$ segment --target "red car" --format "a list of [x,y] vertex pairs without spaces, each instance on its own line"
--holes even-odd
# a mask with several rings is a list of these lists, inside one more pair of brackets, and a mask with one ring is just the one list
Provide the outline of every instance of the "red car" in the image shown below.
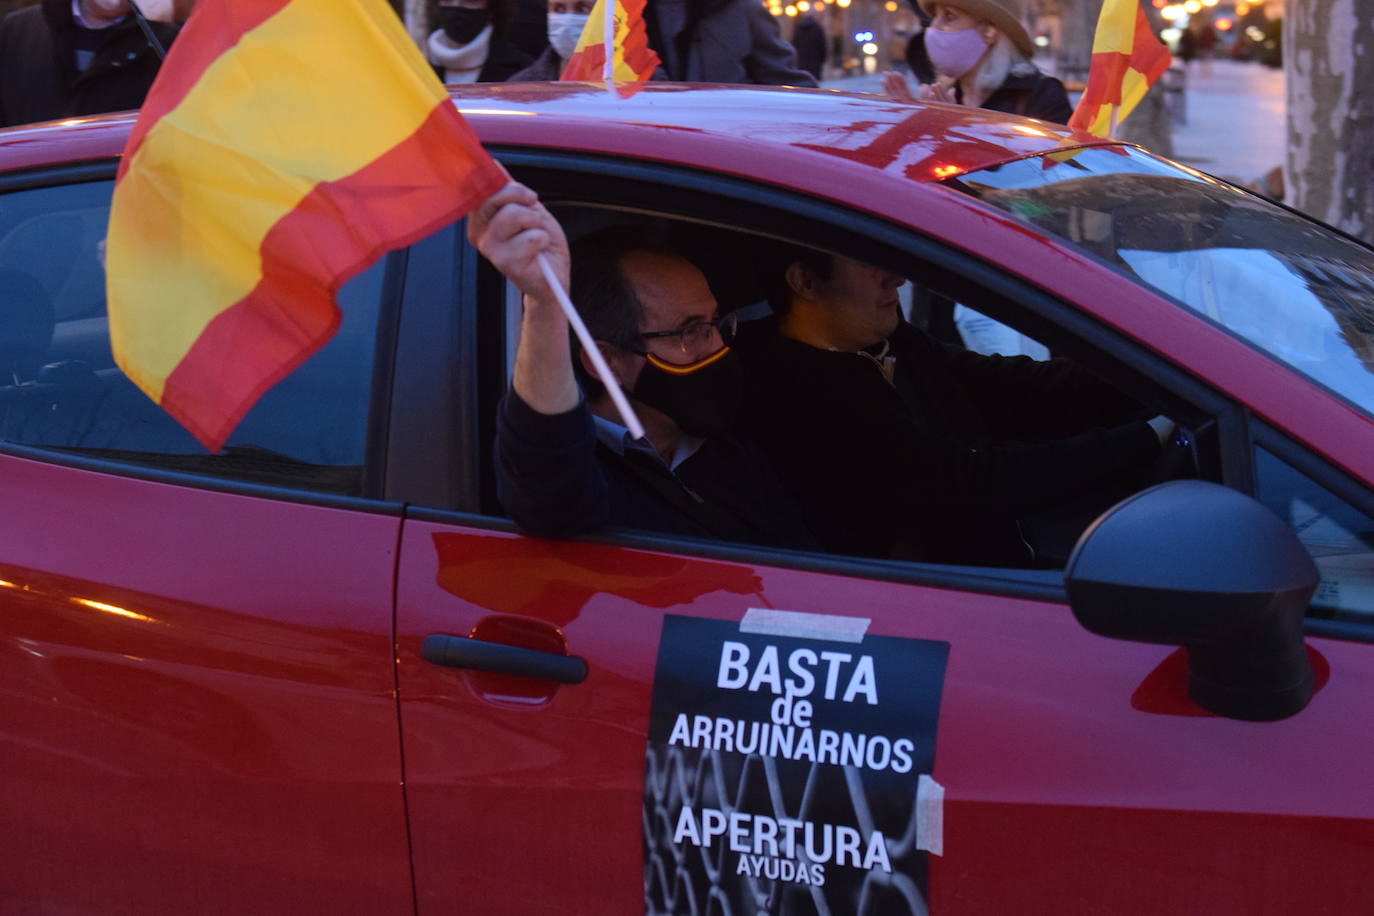
[[1005,115],[826,92],[653,85],[627,99],[572,84],[462,89],[455,101],[499,160],[551,204],[570,232],[636,219],[685,230],[727,278],[756,238],[781,238],[851,255],[903,274],[913,321],[931,292],[1086,366],[1185,430],[1187,466],[1097,519],[1061,570],[954,567],[783,551],[619,530],[562,542],[522,536],[496,503],[489,459],[495,406],[506,385],[518,300],[454,225],[387,257],[343,288],[338,336],[252,410],[221,454],[209,455],[121,376],[110,357],[101,256],[114,170],[132,119],[118,115],[0,132],[0,738],[0,913],[1113,913],[1353,913],[1374,900],[1374,729],[1374,272],[1371,249],[1296,213],[1136,149]]

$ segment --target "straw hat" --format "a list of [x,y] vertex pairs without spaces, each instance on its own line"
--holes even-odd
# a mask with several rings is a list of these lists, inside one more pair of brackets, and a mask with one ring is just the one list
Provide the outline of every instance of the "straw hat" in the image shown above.
[[1024,9],[1021,0],[917,0],[922,10],[929,15],[932,7],[937,4],[954,7],[964,11],[976,19],[988,21],[1009,38],[1028,58],[1033,56],[1035,48],[1023,23]]

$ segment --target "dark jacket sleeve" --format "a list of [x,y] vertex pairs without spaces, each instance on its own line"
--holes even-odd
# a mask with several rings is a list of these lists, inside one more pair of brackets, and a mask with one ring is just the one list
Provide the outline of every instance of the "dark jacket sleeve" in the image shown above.
[[503,82],[532,65],[535,60],[502,38],[496,38],[492,42],[487,58],[478,76],[478,82]]
[[743,0],[747,13],[752,42],[752,50],[744,63],[751,82],[755,84],[812,87],[817,85],[815,78],[805,71],[798,68],[793,47],[782,38],[777,21],[762,4],[748,0]]
[[990,540],[999,538],[1007,520],[1062,505],[1105,484],[1125,471],[1146,466],[1159,452],[1151,427],[1142,422],[1108,429],[1094,429],[1072,437],[1031,444],[970,445],[928,434],[902,415],[882,416],[832,402],[808,412],[809,441],[797,446],[810,452],[793,470],[793,483],[806,502],[807,520],[821,541],[834,549],[880,556],[888,555],[900,544],[925,544],[917,556],[936,556],[944,538],[967,538],[954,532],[985,532]]
[[0,128],[59,116],[66,93],[51,32],[41,7],[31,6],[14,10],[0,20]]
[[921,428],[900,410],[860,406],[849,399],[817,398],[792,422],[795,428],[808,430],[808,449],[821,475],[831,473],[862,491],[858,501],[868,513],[876,504],[901,511],[914,520],[927,510],[1014,513],[1038,510],[1085,491],[1113,472],[1146,465],[1160,454],[1157,437],[1147,423],[1139,421],[1036,442],[976,442],[942,437]]
[[556,51],[551,46],[546,48],[530,65],[508,76],[505,81],[519,82],[532,81],[557,81],[559,77],[563,61]]
[[1008,77],[1001,87],[984,101],[982,107],[986,109],[1005,112],[1061,124],[1065,124],[1072,115],[1072,108],[1063,85],[1058,79],[1036,71],[1030,74],[1019,76],[1013,75]]
[[585,401],[569,412],[553,415],[540,414],[528,405],[513,390],[508,392],[499,407],[494,451],[498,498],[515,523],[534,536],[567,537],[607,524],[610,516],[607,481],[595,455],[596,439],[592,416]]
[[1023,356],[985,355],[913,334],[909,344],[922,388],[943,405],[955,405],[967,416],[943,418],[945,428],[975,439],[1037,441],[1072,435],[1093,426],[1112,426],[1143,417],[1139,404],[1068,358],[1039,361]]
[[1032,92],[1024,113],[1028,117],[1061,124],[1067,124],[1073,110],[1062,82],[1053,77],[1042,75]]
[[1156,437],[1146,422],[1081,431],[1076,435],[1030,443],[982,442],[937,434],[915,421],[882,376],[861,361],[844,364],[847,354],[823,354],[800,363],[775,364],[752,376],[750,422],[805,507],[808,524],[827,548],[882,556],[911,531],[938,531],[951,520],[975,527],[979,518],[1004,517],[1041,510],[1093,489],[1114,474],[1147,466],[1160,453]]

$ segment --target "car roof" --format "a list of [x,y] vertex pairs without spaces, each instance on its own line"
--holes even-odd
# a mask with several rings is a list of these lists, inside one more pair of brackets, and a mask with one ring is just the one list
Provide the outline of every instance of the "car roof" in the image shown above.
[[[450,87],[452,98],[485,143],[583,151],[669,162],[764,179],[817,192],[814,175],[804,183],[789,181],[792,163],[834,167],[836,176],[871,170],[921,183],[1031,155],[1106,142],[1058,125],[953,105],[897,102],[881,96],[795,88],[663,83],[607,85],[571,82],[474,84]],[[0,130],[0,171],[118,156],[133,123],[132,113],[71,119]]]
[[790,162],[827,160],[842,172],[853,173],[855,166],[925,182],[1035,154],[1109,142],[1059,125],[955,105],[899,102],[882,96],[811,89],[655,82],[608,89],[603,83],[481,84],[450,88],[454,100],[485,142],[615,153],[788,182],[784,173],[767,171]]

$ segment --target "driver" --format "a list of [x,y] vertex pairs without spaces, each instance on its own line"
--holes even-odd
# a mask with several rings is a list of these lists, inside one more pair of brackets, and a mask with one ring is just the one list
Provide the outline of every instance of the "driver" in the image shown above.
[[1022,521],[1027,514],[1057,507],[1087,494],[1123,496],[1160,455],[1175,426],[1165,417],[1132,420],[1139,407],[1075,364],[1061,359],[1039,362],[1023,357],[984,356],[938,342],[901,319],[898,291],[904,279],[886,270],[836,254],[790,248],[769,281],[775,318],[751,326],[738,345],[746,365],[746,423],[802,503],[807,524],[828,550],[845,554],[999,566],[1048,565]]
[[[512,182],[479,206],[470,219],[469,238],[524,294],[524,309],[511,386],[498,412],[496,451],[497,494],[513,520],[534,535],[568,536],[609,524],[799,549],[816,547],[796,504],[787,496],[758,451],[727,434],[741,403],[740,368],[729,345],[735,323],[722,315],[704,275],[686,259],[645,239],[643,230],[610,229],[579,243],[572,258],[562,229],[530,189]],[[569,325],[535,261],[542,252],[567,287],[571,260],[572,294],[615,379],[598,379],[587,356],[569,349]],[[632,440],[603,385],[621,385],[645,427],[647,440]]]

